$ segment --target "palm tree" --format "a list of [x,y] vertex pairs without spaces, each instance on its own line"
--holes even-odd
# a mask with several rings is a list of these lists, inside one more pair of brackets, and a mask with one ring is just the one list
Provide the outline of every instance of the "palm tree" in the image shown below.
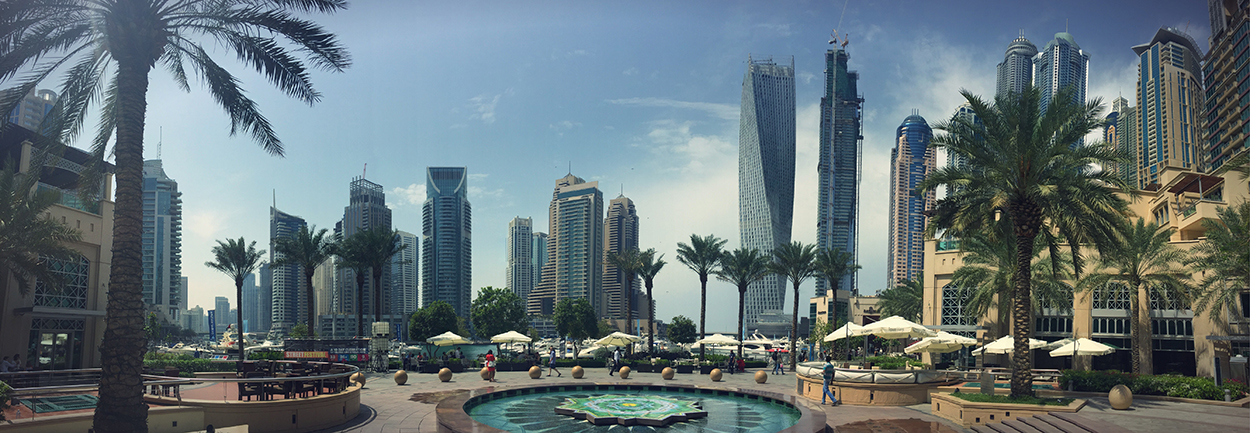
[[[353,268],[358,266],[369,272],[372,278],[374,317],[374,321],[382,321],[383,303],[381,284],[384,268],[391,265],[393,257],[408,246],[400,242],[396,231],[383,228],[377,228],[359,231],[350,237],[353,256],[347,260],[353,262]],[[358,301],[358,320],[363,320],[363,296],[359,296]],[[363,322],[358,322],[358,329],[363,336]],[[359,281],[364,277],[357,271]]]
[[1207,312],[1215,319],[1221,319],[1226,307],[1233,318],[1242,319],[1242,312],[1238,306],[1239,296],[1247,290],[1247,285],[1250,280],[1250,249],[1245,247],[1250,244],[1250,201],[1244,201],[1239,204],[1218,209],[1220,220],[1203,220],[1206,239],[1190,250],[1190,258],[1185,262],[1196,272],[1201,272],[1203,277],[1196,285],[1198,289],[1193,308],[1196,314]]
[[[722,249],[727,240],[718,238],[713,235],[703,237],[694,234],[690,236],[690,244],[678,243],[677,260],[699,275],[701,287],[699,337],[703,338],[706,334],[706,308],[708,276],[716,271],[720,259],[724,254]],[[700,349],[700,361],[704,360],[704,350],[701,344]]]
[[965,238],[984,230],[1003,217],[1012,224],[1017,262],[1013,294],[1012,330],[1015,342],[1012,358],[1011,396],[1033,395],[1027,339],[1031,328],[1031,265],[1035,241],[1040,235],[1050,250],[1056,251],[1063,242],[1070,248],[1074,272],[1079,275],[1083,268],[1082,244],[1093,243],[1103,251],[1123,219],[1128,202],[1116,193],[1132,193],[1125,180],[1111,171],[1094,169],[1095,164],[1107,165],[1124,162],[1119,152],[1104,142],[1073,146],[1102,124],[1100,99],[1081,105],[1073,101],[1073,88],[1061,90],[1042,113],[1040,109],[1040,90],[1031,87],[1023,92],[1003,95],[990,103],[964,90],[962,94],[982,123],[955,117],[935,128],[948,132],[933,138],[932,145],[968,159],[967,167],[950,166],[938,169],[918,185],[918,194],[944,187],[951,193],[936,203],[928,229],[931,235],[940,230],[950,237]]
[[356,296],[357,336],[364,336],[363,301],[366,276],[370,269],[368,262],[368,252],[360,237],[354,235],[346,238],[340,242],[336,253],[340,258],[337,264],[338,269],[351,270],[355,280],[357,290]]
[[878,307],[883,316],[898,316],[911,321],[919,320],[922,312],[924,290],[922,281],[917,278],[900,281],[893,286],[882,291],[879,295]]
[[1079,287],[1088,296],[1090,292],[1099,291],[1106,296],[1113,296],[1119,292],[1126,292],[1129,303],[1130,340],[1132,344],[1132,367],[1135,374],[1153,374],[1152,361],[1153,348],[1149,312],[1142,300],[1148,300],[1151,296],[1161,300],[1179,299],[1188,301],[1188,271],[1180,267],[1185,258],[1184,253],[1168,242],[1174,231],[1170,228],[1161,228],[1157,222],[1148,223],[1139,217],[1134,224],[1128,225],[1112,247],[1100,253],[1097,268],[1080,282]]
[[1235,154],[1220,167],[1212,172],[1213,175],[1222,175],[1229,172],[1238,172],[1243,180],[1250,178],[1250,150],[1243,150]]
[[621,294],[624,299],[625,305],[626,333],[633,333],[633,321],[632,323],[634,309],[632,304],[634,292],[633,283],[637,275],[643,264],[642,259],[642,253],[636,248],[629,248],[619,252],[608,252],[605,258],[608,264],[615,267],[624,274],[626,281]]
[[820,250],[817,254],[814,264],[815,272],[826,281],[831,299],[830,304],[835,306],[834,316],[830,323],[834,325],[837,321],[837,282],[847,275],[854,273],[862,267],[854,263],[854,254],[836,248]]
[[[953,273],[950,284],[958,289],[966,300],[963,309],[965,317],[974,321],[984,317],[992,310],[998,312],[997,323],[1003,325],[1009,323],[1013,304],[1013,278],[1016,273],[1016,251],[1011,228],[1006,221],[1001,221],[989,231],[961,239],[960,244],[962,266]],[[1068,283],[1070,262],[1061,251],[1058,256],[1052,257],[1041,240],[1034,243],[1034,256],[1030,271],[1033,276],[1030,304],[1032,312],[1041,312],[1044,307],[1054,308],[1064,313],[1072,309],[1073,289]]]
[[[738,312],[739,321],[737,329],[739,342],[743,341],[745,293],[750,284],[761,280],[770,274],[768,267],[771,260],[756,249],[748,249],[743,246],[738,249],[724,254],[721,259],[719,268],[714,272],[718,279],[735,285],[739,293]],[[742,348],[740,344],[738,357],[742,356]]]
[[[212,59],[210,49],[237,53],[237,59],[258,72],[286,94],[312,105],[322,97],[311,84],[308,66],[338,72],[349,66],[350,57],[334,35],[310,21],[298,18],[293,14],[313,12],[331,13],[346,8],[344,0],[313,0],[258,2],[249,0],[42,0],[3,2],[0,11],[0,82],[22,74],[14,92],[0,102],[0,111],[8,113],[42,81],[61,70],[65,74],[58,101],[39,129],[55,141],[70,142],[79,134],[89,109],[98,104],[102,113],[92,147],[95,158],[102,161],[109,141],[115,135],[116,190],[114,232],[106,326],[101,346],[102,370],[94,428],[99,433],[147,431],[147,406],[142,399],[142,358],[145,348],[141,338],[144,322],[142,303],[141,264],[143,135],[150,73],[159,63],[183,90],[190,91],[188,75],[199,76],[230,118],[232,135],[240,129],[248,132],[269,154],[282,155],[282,144],[270,123],[239,85],[240,80]],[[212,42],[207,49],[198,39]],[[306,55],[306,64],[295,53]]]
[[667,264],[663,259],[663,254],[656,256],[656,251],[652,248],[641,254],[642,258],[640,267],[637,274],[643,278],[647,293],[647,298],[649,315],[648,334],[649,348],[648,352],[654,353],[654,335],[655,311],[653,297],[653,281],[658,272]]
[[237,241],[229,238],[225,242],[218,240],[212,251],[215,261],[205,262],[206,266],[218,270],[234,280],[236,288],[236,331],[238,335],[238,345],[240,352],[240,363],[246,358],[244,333],[242,329],[244,305],[242,301],[242,287],[245,278],[255,272],[262,262],[261,257],[265,254],[265,250],[256,250],[254,240],[249,245],[242,236]]
[[790,339],[790,370],[794,371],[797,364],[797,353],[796,346],[798,337],[797,335],[799,296],[799,289],[802,282],[817,274],[814,265],[816,254],[816,245],[805,245],[797,241],[788,243],[777,246],[773,251],[773,259],[769,264],[769,271],[774,274],[784,276],[791,281],[794,293],[792,324]]
[[70,260],[79,254],[64,245],[80,240],[79,232],[54,219],[46,211],[59,200],[59,193],[52,191],[35,191],[38,178],[32,175],[18,175],[11,165],[0,171],[0,222],[0,267],[0,278],[7,278],[4,274],[12,274],[16,280],[18,292],[25,297],[38,280],[54,286],[61,284],[63,279],[49,269],[47,259]]
[[336,245],[333,235],[327,236],[328,229],[317,230],[315,226],[304,225],[292,236],[286,236],[273,239],[273,247],[276,258],[273,262],[272,266],[280,266],[293,265],[301,267],[305,280],[307,307],[307,325],[310,335],[315,335],[315,295],[313,287],[313,278],[316,268],[336,253]]

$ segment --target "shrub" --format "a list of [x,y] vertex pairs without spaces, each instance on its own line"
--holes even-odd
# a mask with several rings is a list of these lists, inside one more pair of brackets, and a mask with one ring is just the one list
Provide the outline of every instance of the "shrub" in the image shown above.
[[1213,379],[1202,377],[1191,377],[1175,375],[1139,375],[1114,371],[1090,371],[1064,370],[1060,382],[1061,388],[1071,386],[1074,391],[1095,392],[1109,392],[1115,385],[1125,385],[1136,395],[1155,395],[1194,399],[1223,400],[1225,389],[1231,390],[1232,399],[1238,399],[1247,395],[1248,390],[1247,385],[1234,380],[1225,381],[1224,386],[1216,386]]
[[5,418],[3,410],[9,408],[12,395],[12,388],[8,386],[4,381],[0,381],[0,420],[5,420]]
[[1040,398],[1032,396],[1012,397],[1004,395],[998,395],[975,393],[961,393],[957,392],[948,395],[972,402],[1008,403],[1013,404],[1026,404],[1052,406],[1066,406],[1074,400],[1070,398]]
[[232,362],[216,362],[206,359],[194,358],[188,355],[180,354],[172,354],[150,353],[145,355],[144,368],[154,370],[163,370],[167,367],[177,368],[182,372],[229,372],[236,371],[236,363]]
[[893,369],[903,369],[907,365],[918,366],[922,366],[924,363],[905,357],[883,356],[874,356],[866,358],[868,362],[872,363],[873,366],[878,366],[882,369],[890,370]]
[[284,360],[284,352],[278,351],[257,351],[249,353],[248,358],[250,360]]

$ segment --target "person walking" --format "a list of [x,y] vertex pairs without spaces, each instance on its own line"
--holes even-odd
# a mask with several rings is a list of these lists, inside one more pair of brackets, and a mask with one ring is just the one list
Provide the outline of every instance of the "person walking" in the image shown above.
[[616,369],[620,368],[621,358],[621,352],[618,346],[613,352],[612,365],[609,369],[609,373],[611,377]]
[[496,367],[495,365],[496,359],[491,350],[488,351],[485,357],[486,368],[488,372],[488,380],[491,382],[495,382],[495,375]]
[[736,355],[734,352],[730,352],[728,360],[728,372],[734,375],[737,364],[736,359]]
[[554,371],[557,373],[557,377],[561,377],[563,375],[556,368],[556,364],[557,350],[553,347],[550,352],[549,367],[547,376],[550,377],[550,373]]
[[831,361],[832,357],[826,356],[825,360],[825,364],[823,368],[823,382],[822,405],[826,400],[827,396],[830,400],[830,404],[834,405],[838,405],[838,399],[834,397],[829,388],[830,383],[834,376],[836,371]]

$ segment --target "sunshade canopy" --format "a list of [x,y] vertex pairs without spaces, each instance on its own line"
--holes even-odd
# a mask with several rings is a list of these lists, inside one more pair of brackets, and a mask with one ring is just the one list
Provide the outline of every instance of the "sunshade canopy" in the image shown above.
[[515,331],[509,331],[494,336],[490,339],[492,343],[527,343],[533,341],[530,337]]
[[837,339],[848,338],[855,335],[852,332],[863,327],[852,322],[848,322],[841,327],[834,331],[833,331],[822,340],[828,342],[836,341]]
[[456,334],[450,331],[444,333],[427,339],[426,341],[437,346],[446,346],[466,344],[470,344],[471,342]]
[[[973,355],[981,355],[982,353],[997,354],[1008,354],[1014,351],[1014,336],[1008,335],[986,345],[973,351]],[[1038,349],[1046,347],[1049,343],[1045,341],[1033,339],[1029,339],[1028,342],[1030,350]]]
[[1116,348],[1085,338],[1080,338],[1049,352],[1052,357],[1079,355],[1099,356],[1114,353]]
[[698,344],[706,346],[736,346],[742,344],[732,337],[717,333],[709,337],[697,341]]
[[938,332],[938,335],[931,337],[927,337],[905,348],[904,351],[909,354],[918,352],[939,353],[946,353],[953,352],[967,346],[971,346],[978,343],[975,339],[945,332]]
[[601,346],[628,346],[633,343],[641,341],[641,337],[624,333],[617,331],[596,341],[594,344]]
[[893,316],[864,326],[857,330],[851,331],[851,336],[873,335],[878,337],[887,339],[918,338],[929,337],[937,335],[937,331],[931,330],[923,326],[907,320],[899,316]]

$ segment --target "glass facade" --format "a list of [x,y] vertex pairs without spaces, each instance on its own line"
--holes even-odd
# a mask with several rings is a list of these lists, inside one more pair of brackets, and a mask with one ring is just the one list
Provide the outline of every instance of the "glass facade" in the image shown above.
[[[825,51],[825,92],[821,99],[820,138],[820,153],[818,167],[819,184],[817,226],[817,247],[822,250],[836,248],[852,253],[858,263],[858,186],[861,166],[860,155],[862,148],[862,107],[863,99],[857,92],[858,72],[848,70],[849,56],[844,49]],[[836,289],[857,293],[856,272],[836,283]],[[823,278],[817,278],[817,294],[828,288],[830,283]]]
[[143,196],[143,218],[142,249],[143,271],[142,279],[144,300],[147,306],[159,308],[170,322],[177,323],[181,310],[181,299],[184,295],[181,280],[181,194],[178,190],[177,182],[167,176],[163,169],[161,160],[144,161]]
[[[307,303],[304,286],[306,284],[301,266],[292,264],[290,265],[270,267],[269,271],[271,280],[268,306],[263,298],[258,305],[241,305],[247,318],[247,308],[254,308],[261,312],[270,311],[270,322],[272,329],[289,330],[293,325],[307,322]],[[295,236],[307,223],[303,218],[283,212],[271,206],[269,263],[273,263],[284,256],[277,253],[272,240]],[[252,331],[269,331],[266,329],[255,329]]]
[[33,305],[37,306],[59,308],[86,309],[90,269],[90,262],[84,257],[79,255],[77,259],[63,260],[47,257],[41,257],[41,261],[45,262],[50,270],[62,279],[61,287],[51,287],[42,281],[36,280],[34,292]]
[[936,193],[932,191],[921,196],[914,195],[913,191],[936,167],[936,154],[929,146],[933,134],[925,119],[915,113],[905,119],[896,131],[896,145],[891,154],[891,178],[888,244],[887,284],[891,287],[898,283],[921,277],[924,266],[924,234],[926,219],[924,213],[935,205]]
[[467,198],[467,169],[463,167],[428,167],[427,172],[426,200],[423,205],[422,260],[422,305],[429,305],[437,300],[449,303],[460,317],[469,317],[471,289],[471,205]]

